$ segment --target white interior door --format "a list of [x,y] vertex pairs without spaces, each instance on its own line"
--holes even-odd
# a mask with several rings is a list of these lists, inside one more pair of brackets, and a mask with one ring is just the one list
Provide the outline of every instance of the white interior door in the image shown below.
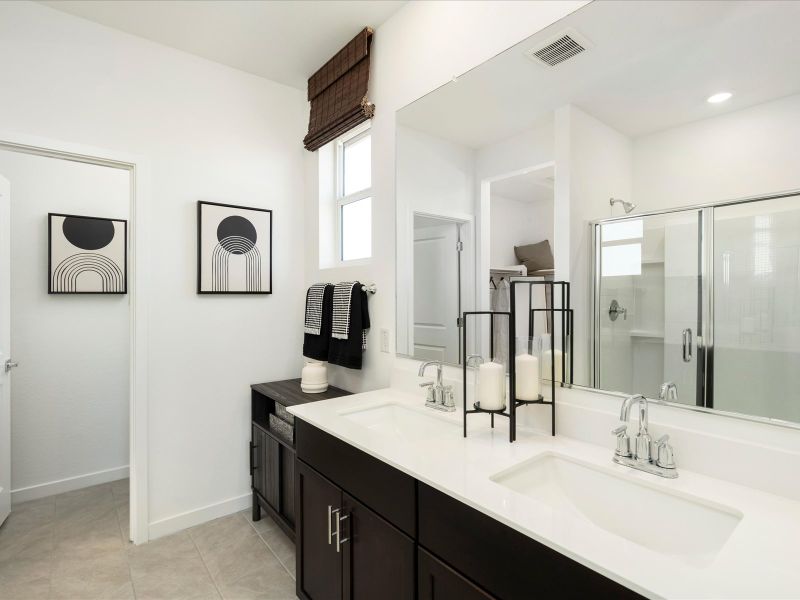
[[414,241],[414,268],[413,357],[422,360],[438,360],[456,365],[459,361],[458,292],[459,281],[457,244],[458,238],[458,226],[454,223],[430,227],[415,230]]
[[11,467],[10,420],[11,416],[10,405],[10,378],[7,363],[10,359],[10,185],[8,180],[0,175],[0,525],[7,518],[10,512]]

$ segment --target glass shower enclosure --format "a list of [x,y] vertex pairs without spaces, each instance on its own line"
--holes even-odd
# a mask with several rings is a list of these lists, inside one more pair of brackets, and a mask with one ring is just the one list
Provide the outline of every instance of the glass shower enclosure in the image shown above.
[[592,223],[593,272],[592,383],[595,388],[658,397],[663,382],[675,384],[679,403],[800,423],[800,196],[793,193],[604,219]]

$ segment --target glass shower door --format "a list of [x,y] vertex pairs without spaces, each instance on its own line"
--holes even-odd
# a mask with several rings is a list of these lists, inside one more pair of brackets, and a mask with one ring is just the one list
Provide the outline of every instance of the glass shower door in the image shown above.
[[701,237],[702,212],[697,209],[639,217],[629,217],[597,225],[595,231],[597,248],[595,307],[595,388],[641,394],[657,399],[662,382],[673,382],[677,387],[679,403],[698,404],[698,334],[700,327]]
[[800,195],[714,207],[713,376],[713,394],[709,394],[707,405],[716,409],[798,422],[800,416]]

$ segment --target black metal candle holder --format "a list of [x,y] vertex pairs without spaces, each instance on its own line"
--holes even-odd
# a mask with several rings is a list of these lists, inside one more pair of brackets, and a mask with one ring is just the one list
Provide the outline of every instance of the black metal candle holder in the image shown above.
[[[468,325],[471,317],[486,315],[490,315],[490,359],[494,358],[494,338],[495,316],[506,316],[509,324],[511,321],[511,313],[502,311],[469,311],[463,313],[462,344],[463,392],[463,436],[467,437],[467,415],[477,413],[486,413],[491,415],[491,427],[494,428],[495,422],[495,415],[510,417],[510,412],[506,412],[506,408],[511,404],[507,402],[506,407],[496,410],[483,409],[478,402],[473,403],[473,410],[468,410],[467,406],[468,402],[467,397],[467,335]],[[509,343],[509,350],[513,349],[513,344]],[[511,361],[509,361],[509,369],[512,369]]]
[[[516,409],[521,406],[539,404],[551,406],[551,435],[555,436],[556,424],[556,403],[555,336],[553,331],[556,313],[561,314],[561,352],[569,343],[569,371],[563,358],[561,364],[561,386],[572,383],[574,368],[573,335],[574,313],[570,306],[570,283],[565,281],[547,281],[522,277],[509,278],[510,288],[510,311],[471,311],[463,313],[462,344],[463,392],[463,436],[467,437],[467,415],[478,413],[488,413],[491,417],[491,425],[493,429],[495,414],[509,418],[509,442],[516,441]],[[509,397],[504,408],[497,410],[481,409],[479,402],[475,402],[472,409],[468,411],[467,384],[467,334],[470,317],[490,315],[490,356],[494,358],[494,326],[495,316],[506,316],[509,336],[508,374],[509,378]],[[550,345],[551,395],[548,401],[540,394],[537,400],[522,400],[516,398],[516,375],[515,370],[516,348],[516,285],[528,285],[528,300],[529,338],[534,337],[534,317],[537,312],[549,313]],[[534,308],[532,300],[533,285],[541,285],[549,287],[550,301],[548,308]],[[555,286],[561,287],[561,308],[555,309]]]

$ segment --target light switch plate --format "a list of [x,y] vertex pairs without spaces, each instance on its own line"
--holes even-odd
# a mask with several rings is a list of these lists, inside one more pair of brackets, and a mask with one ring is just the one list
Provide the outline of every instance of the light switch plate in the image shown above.
[[380,330],[381,335],[380,342],[381,347],[381,351],[385,353],[389,353],[390,334],[388,329],[384,328]]

